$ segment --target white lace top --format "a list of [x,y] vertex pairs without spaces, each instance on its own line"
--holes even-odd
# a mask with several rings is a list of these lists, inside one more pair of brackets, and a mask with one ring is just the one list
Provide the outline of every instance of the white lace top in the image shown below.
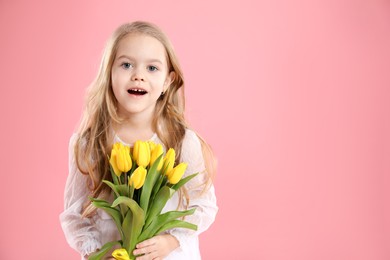
[[[97,250],[107,242],[121,239],[116,226],[107,213],[100,209],[98,209],[96,214],[90,218],[84,218],[81,216],[82,208],[90,195],[86,185],[88,177],[80,173],[75,163],[74,150],[74,143],[77,138],[76,133],[70,138],[69,149],[69,174],[66,184],[64,198],[64,210],[60,215],[60,222],[66,238],[70,246],[80,253],[83,259],[87,255]],[[197,208],[194,214],[186,217],[186,221],[196,224],[199,230],[195,231],[184,229],[177,229],[169,230],[169,233],[176,237],[180,243],[180,247],[173,251],[165,260],[185,260],[200,259],[198,239],[198,235],[207,229],[214,221],[218,208],[216,204],[216,199],[213,185],[208,191],[201,194],[202,190],[199,184],[204,182],[205,174],[200,174],[186,184],[189,193],[190,201],[188,208]],[[196,134],[190,130],[186,130],[182,148],[182,161],[189,163],[185,175],[198,172],[202,173],[205,168],[200,142]],[[168,202],[162,212],[164,212],[177,209],[179,197],[176,192]],[[156,134],[150,139],[156,143],[162,143]],[[114,142],[121,142],[128,145],[121,140],[116,136]]]

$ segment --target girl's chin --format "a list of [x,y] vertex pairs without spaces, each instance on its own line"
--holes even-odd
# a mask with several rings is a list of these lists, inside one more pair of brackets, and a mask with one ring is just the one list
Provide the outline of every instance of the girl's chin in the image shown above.
[[144,116],[145,118],[145,120],[149,118],[153,115],[154,107],[153,108],[149,107],[150,108],[145,107],[141,107],[137,106],[139,107],[128,107],[120,110],[122,111],[118,112],[119,117],[126,120],[127,119],[129,119],[135,116]]

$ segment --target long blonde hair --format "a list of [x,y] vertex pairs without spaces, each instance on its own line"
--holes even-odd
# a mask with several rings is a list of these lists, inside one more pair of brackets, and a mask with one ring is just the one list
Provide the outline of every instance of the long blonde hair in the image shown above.
[[[109,191],[108,187],[102,184],[102,180],[111,179],[107,157],[111,149],[113,138],[110,124],[114,121],[119,123],[123,121],[117,113],[117,101],[112,90],[111,73],[112,66],[116,56],[119,43],[124,37],[130,34],[141,34],[153,37],[162,43],[166,51],[169,72],[174,72],[174,78],[165,93],[157,100],[153,122],[154,129],[166,148],[174,148],[176,152],[176,162],[180,162],[182,143],[187,126],[184,116],[185,101],[184,96],[184,83],[183,74],[171,43],[164,33],[155,25],[147,22],[138,21],[124,24],[115,30],[106,45],[97,76],[88,89],[86,103],[80,125],[78,130],[79,136],[75,146],[76,163],[81,172],[90,177],[89,188],[93,197],[105,194]],[[200,137],[205,163],[207,176],[204,187],[207,189],[215,172],[215,162],[210,147]],[[89,204],[83,215],[89,215],[93,210]],[[187,192],[183,189],[180,195],[188,200]]]

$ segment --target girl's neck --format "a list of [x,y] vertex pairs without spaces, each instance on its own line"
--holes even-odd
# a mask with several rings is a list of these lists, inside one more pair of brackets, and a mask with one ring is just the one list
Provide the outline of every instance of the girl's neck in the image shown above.
[[138,140],[149,140],[153,136],[155,132],[152,126],[152,119],[146,120],[135,117],[131,117],[124,120],[120,123],[113,122],[113,128],[117,136],[123,141],[129,144],[133,144]]

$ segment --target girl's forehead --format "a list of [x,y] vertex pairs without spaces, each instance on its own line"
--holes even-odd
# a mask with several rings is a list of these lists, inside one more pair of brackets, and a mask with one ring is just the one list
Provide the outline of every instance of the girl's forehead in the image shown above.
[[144,58],[153,59],[160,59],[166,62],[166,50],[164,45],[157,39],[151,36],[143,34],[129,34],[119,41],[117,51],[116,58],[123,56],[128,56],[134,59],[146,59]]

